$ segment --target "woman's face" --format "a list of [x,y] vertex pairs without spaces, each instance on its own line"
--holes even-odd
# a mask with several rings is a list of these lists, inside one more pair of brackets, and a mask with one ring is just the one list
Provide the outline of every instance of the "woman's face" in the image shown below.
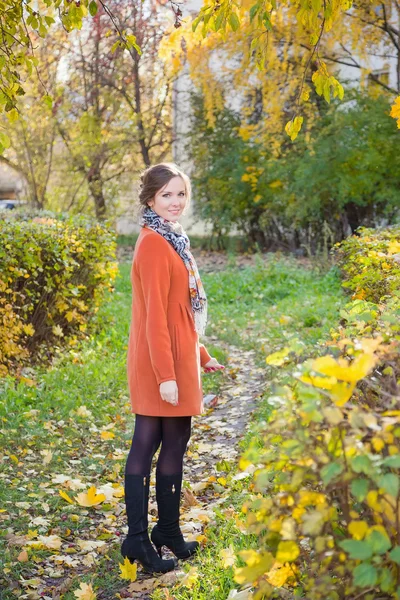
[[182,213],[187,201],[185,184],[180,176],[175,176],[162,188],[157,191],[152,201],[148,202],[148,205],[160,216],[170,221],[178,221]]

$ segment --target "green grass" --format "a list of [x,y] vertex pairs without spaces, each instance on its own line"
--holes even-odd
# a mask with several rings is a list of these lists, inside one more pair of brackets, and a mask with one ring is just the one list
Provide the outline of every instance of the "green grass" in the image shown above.
[[[86,510],[67,504],[57,493],[62,486],[51,483],[55,474],[71,474],[88,484],[123,483],[124,459],[129,449],[134,421],[129,402],[125,366],[131,303],[129,264],[122,264],[114,295],[109,296],[98,315],[94,335],[80,346],[71,349],[49,370],[31,370],[27,375],[38,383],[33,387],[20,383],[17,387],[11,378],[0,381],[1,457],[0,510],[1,528],[0,532],[1,556],[0,584],[4,600],[14,599],[23,588],[20,579],[46,578],[39,569],[53,551],[39,550],[29,551],[29,561],[21,563],[16,560],[22,547],[6,545],[4,538],[7,533],[22,535],[33,529],[44,535],[57,534],[66,542],[78,538],[111,540],[109,550],[92,569],[81,568],[80,581],[92,581],[100,599],[111,599],[125,584],[119,577],[119,543],[104,525],[108,507]],[[256,349],[258,362],[266,367],[266,378],[272,381],[278,372],[277,368],[265,365],[265,355],[291,343],[310,354],[337,323],[339,309],[345,302],[336,270],[322,271],[306,269],[293,260],[271,257],[267,263],[241,269],[233,266],[234,258],[226,271],[203,276],[210,303],[210,323],[208,332],[245,349]],[[246,483],[236,481],[217,513],[217,523],[205,530],[207,542],[203,551],[183,568],[197,567],[199,576],[192,588],[176,587],[171,592],[176,600],[225,600],[231,588],[235,587],[232,567],[222,567],[219,552],[232,544],[236,551],[256,545],[256,540],[239,529],[231,511],[237,519],[246,494]],[[225,376],[220,373],[204,377],[204,392],[216,391]],[[254,423],[268,417],[269,408],[266,400],[260,404]],[[105,441],[99,435],[108,425],[116,437]],[[227,358],[218,347],[207,347],[222,363]],[[92,412],[92,417],[78,416],[76,409],[83,405]],[[77,579],[63,597],[67,600],[75,600],[72,590],[77,588]],[[243,449],[249,444],[254,434],[250,430],[240,444]],[[50,520],[49,527],[31,523],[37,517]],[[43,463],[44,453],[49,450],[53,453],[49,464]],[[160,590],[153,592],[153,600],[160,600],[166,596]],[[29,506],[18,506],[16,502],[28,502]]]
[[324,271],[317,268],[303,268],[294,258],[288,257],[277,258],[270,254],[267,261],[263,261],[259,258],[255,267],[248,267],[238,270],[233,264],[223,273],[207,275],[203,277],[210,304],[212,319],[208,332],[248,350],[254,349],[260,359],[270,352],[275,352],[290,341],[298,340],[298,347],[304,345],[304,349],[311,349],[327,336],[331,327],[336,323],[339,310],[345,302],[345,297],[341,288],[337,269],[333,267]]

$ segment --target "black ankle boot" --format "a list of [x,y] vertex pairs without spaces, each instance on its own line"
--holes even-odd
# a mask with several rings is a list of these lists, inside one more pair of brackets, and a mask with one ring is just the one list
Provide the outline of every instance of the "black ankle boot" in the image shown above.
[[150,475],[139,475],[125,474],[125,496],[126,510],[129,530],[127,536],[124,540],[121,547],[121,555],[128,558],[132,564],[136,559],[141,563],[145,572],[150,573],[164,573],[173,570],[179,562],[175,559],[163,560],[157,554],[149,539],[148,532],[148,507]]
[[170,549],[178,558],[182,559],[190,557],[197,551],[199,544],[197,541],[185,542],[179,526],[179,515],[180,499],[182,480],[182,471],[173,475],[162,475],[156,469],[156,498],[158,506],[158,522],[151,531],[151,539],[156,547],[160,557],[162,556],[160,548],[164,545]]

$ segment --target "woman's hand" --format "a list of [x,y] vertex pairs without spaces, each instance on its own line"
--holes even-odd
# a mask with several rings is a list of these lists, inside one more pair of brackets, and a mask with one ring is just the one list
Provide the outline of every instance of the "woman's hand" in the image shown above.
[[172,381],[167,381],[160,384],[159,388],[161,397],[165,401],[170,403],[175,406],[178,404],[178,389],[177,384],[175,380],[170,380]]
[[213,358],[211,358],[211,360],[207,362],[205,366],[202,368],[204,368],[204,372],[211,372],[219,370],[222,370],[226,367],[218,363],[217,359]]

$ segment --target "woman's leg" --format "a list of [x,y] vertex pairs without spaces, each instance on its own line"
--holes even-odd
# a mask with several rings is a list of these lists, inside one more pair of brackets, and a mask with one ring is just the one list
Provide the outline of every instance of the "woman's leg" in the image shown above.
[[180,506],[183,466],[183,458],[191,432],[191,416],[187,417],[162,417],[162,444],[158,459],[156,471],[156,496],[158,507],[158,522],[152,531],[151,538],[161,557],[161,547],[166,544],[178,558],[187,558],[196,552],[199,545],[197,541],[185,542],[179,526]]
[[130,450],[127,459],[125,470],[125,474],[140,475],[145,475],[150,473],[151,469],[152,459],[160,444],[162,438],[161,417],[155,416],[136,415],[135,423],[135,427]]
[[128,534],[122,543],[121,552],[123,557],[128,557],[130,561],[139,560],[147,572],[166,572],[172,570],[178,563],[174,560],[162,560],[156,553],[148,538],[148,509],[150,474],[152,459],[161,442],[161,422],[159,417],[136,415],[135,428],[130,451],[127,460],[125,470],[125,499],[128,527]]
[[157,464],[157,471],[164,475],[171,475],[181,472],[183,467],[183,459],[191,433],[191,416],[182,416],[178,417],[161,417],[162,443]]

